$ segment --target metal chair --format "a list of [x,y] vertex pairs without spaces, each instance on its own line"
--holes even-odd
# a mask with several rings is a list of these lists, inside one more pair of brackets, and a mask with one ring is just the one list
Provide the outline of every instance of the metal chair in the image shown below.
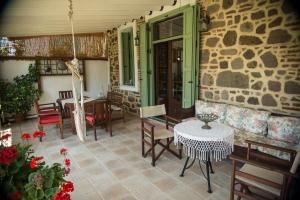
[[63,122],[60,110],[59,111],[59,107],[56,106],[55,103],[52,103],[40,104],[36,101],[35,100],[35,105],[36,111],[38,115],[38,129],[42,131],[44,126],[55,124],[58,125],[60,129],[61,139],[63,139]]
[[96,129],[97,125],[104,125],[107,132],[109,126],[110,137],[111,135],[112,137],[112,132],[111,115],[110,106],[108,101],[98,100],[94,100],[96,101],[89,102],[84,105],[85,107],[86,123],[92,126],[93,126],[95,140],[97,140],[97,138]]
[[[232,171],[231,189],[230,198],[232,200],[234,199],[234,195],[237,195],[239,199],[243,198],[248,199],[282,199],[286,199],[288,186],[293,174],[295,174],[300,162],[300,144],[298,147],[297,151],[267,144],[246,140],[248,144],[247,152],[247,156],[235,155],[231,155],[230,158],[232,161],[233,166]],[[252,153],[256,151],[251,148],[252,145],[259,146],[283,152],[290,155],[290,160],[283,160],[278,158],[278,162],[271,162],[277,159],[265,153],[264,158],[257,159]],[[238,170],[237,162],[244,165]],[[236,186],[240,186],[239,188]]]
[[[152,160],[152,166],[155,166],[155,163],[166,149],[168,151],[180,159],[182,158],[182,151],[180,148],[178,153],[171,149],[170,146],[174,139],[173,131],[171,130],[171,126],[170,122],[177,123],[181,121],[166,115],[165,104],[162,105],[143,107],[140,108],[141,127],[142,141],[142,156],[145,157],[151,152]],[[165,124],[156,121],[151,119],[152,117],[156,117],[161,115],[165,120]],[[155,150],[155,145],[159,145],[164,148],[156,155]],[[145,153],[145,144],[151,146]],[[166,144],[162,143],[162,140],[166,140]]]

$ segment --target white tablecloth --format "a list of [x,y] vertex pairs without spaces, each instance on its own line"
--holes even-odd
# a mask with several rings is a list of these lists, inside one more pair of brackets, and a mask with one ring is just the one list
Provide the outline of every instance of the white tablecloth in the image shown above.
[[[62,107],[64,107],[66,103],[74,103],[74,99],[72,98],[68,99],[62,99],[61,101]],[[95,100],[94,98],[86,98],[88,99],[84,99],[84,103],[85,103]],[[78,102],[81,103],[81,101]]]
[[202,160],[207,160],[208,156],[218,161],[226,158],[233,151],[234,139],[234,130],[230,127],[224,124],[212,122],[208,124],[213,128],[209,129],[204,129],[200,128],[205,124],[201,121],[196,119],[183,122],[175,125],[174,130],[174,141],[175,145],[183,144],[183,148],[185,153],[190,157],[195,158]]

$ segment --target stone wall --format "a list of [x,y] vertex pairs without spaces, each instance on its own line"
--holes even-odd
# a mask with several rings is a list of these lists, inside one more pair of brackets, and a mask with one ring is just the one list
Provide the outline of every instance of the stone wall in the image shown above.
[[[119,71],[119,67],[118,46],[118,33],[117,29],[113,29],[113,30],[108,31],[107,35],[108,41],[108,58],[110,65],[110,77],[111,87],[112,91],[115,91],[123,94],[123,98],[124,106],[126,111],[132,113],[137,113],[140,106],[140,93],[138,92],[129,91],[125,90],[120,90]],[[139,76],[137,79],[138,82],[140,79],[140,68],[138,65],[139,72]],[[139,60],[138,58],[138,62],[139,64]],[[139,59],[139,54],[138,57]]]
[[200,0],[213,19],[208,32],[202,32],[201,37],[201,45],[200,84],[201,82],[200,93],[202,99],[241,105],[249,107],[268,110],[276,112],[300,115],[300,19],[293,7],[288,0]]

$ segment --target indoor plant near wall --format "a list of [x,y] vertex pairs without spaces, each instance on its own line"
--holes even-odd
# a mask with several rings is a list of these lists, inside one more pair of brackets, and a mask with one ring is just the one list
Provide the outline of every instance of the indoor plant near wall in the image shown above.
[[17,122],[21,121],[25,118],[26,113],[30,111],[35,101],[39,95],[38,89],[35,88],[35,83],[38,79],[38,70],[33,64],[29,65],[28,73],[24,75],[18,76],[14,78],[13,82],[0,81],[0,87],[5,89],[1,90],[0,96],[2,107],[5,114],[10,114],[14,115]]

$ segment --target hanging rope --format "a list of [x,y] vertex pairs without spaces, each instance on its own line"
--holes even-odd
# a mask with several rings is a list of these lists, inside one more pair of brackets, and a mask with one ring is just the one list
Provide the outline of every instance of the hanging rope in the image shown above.
[[[76,51],[75,38],[73,20],[73,4],[72,0],[68,0],[69,2],[69,12],[68,14],[71,26],[73,49],[73,54],[74,58],[71,62],[67,62],[65,63],[68,67],[69,69],[72,73],[72,88],[74,99],[74,108],[75,106],[74,113],[74,118],[76,130],[78,136],[80,140],[81,141],[85,141],[86,131],[85,115],[84,108],[83,87],[83,80],[81,76],[80,75],[78,61],[76,57]],[[79,80],[80,84],[80,94],[81,104],[79,104],[77,93],[77,90],[75,86],[75,79]]]
[[72,0],[69,0],[69,12],[68,14],[71,25],[72,38],[73,46],[73,52],[74,58],[76,58],[76,54],[75,39],[74,31],[73,18],[73,4]]

